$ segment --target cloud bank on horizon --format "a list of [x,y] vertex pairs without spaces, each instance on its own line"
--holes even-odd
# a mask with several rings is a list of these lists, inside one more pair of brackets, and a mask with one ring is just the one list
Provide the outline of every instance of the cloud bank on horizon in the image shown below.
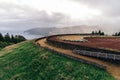
[[31,28],[42,27],[56,27],[76,25],[96,25],[102,28],[104,28],[113,31],[119,31],[120,29],[119,24],[120,26],[120,4],[119,6],[120,0],[0,0],[0,31],[15,31],[13,30],[19,31],[23,31]]

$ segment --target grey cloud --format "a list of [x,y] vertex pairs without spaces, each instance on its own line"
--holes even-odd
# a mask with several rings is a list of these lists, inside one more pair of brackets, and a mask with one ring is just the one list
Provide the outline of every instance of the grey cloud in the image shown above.
[[18,5],[5,3],[0,3],[0,12],[1,10],[5,12],[2,13],[1,11],[0,15],[1,19],[0,17],[0,25],[1,29],[0,30],[9,29],[23,30],[32,28],[37,27],[50,27],[59,25],[63,24],[67,24],[66,23],[65,21],[70,20],[69,17],[61,13],[55,13],[49,14],[45,11],[41,11],[31,8],[27,6],[25,6],[23,7]]
[[116,17],[120,16],[120,0],[72,0],[75,1],[86,4],[90,7],[102,10],[104,15],[107,16],[112,17]]
[[97,17],[91,20],[87,20],[87,22],[86,20],[87,24],[99,25],[98,26],[100,25],[102,29],[108,29],[110,31],[115,31],[113,32],[118,31],[120,31],[120,26],[119,28],[120,24],[120,0],[73,0],[71,1],[76,1],[77,3],[81,3],[86,5],[90,8],[97,9],[102,11],[102,15],[101,16],[97,16]]
[[[55,13],[49,14],[45,11],[40,11],[38,10],[25,5],[23,6],[17,4],[7,3],[0,3],[0,31],[3,30],[19,30],[23,31],[31,28],[38,27],[53,27],[60,26],[79,25],[85,25],[83,24],[90,25],[96,25],[100,27],[102,28],[100,29],[105,29],[109,31],[115,31],[120,30],[119,26],[120,24],[120,4],[119,6],[120,0],[72,0],[77,2],[82,3],[86,5],[88,5],[88,7],[95,9],[99,9],[104,13],[100,16],[98,16],[93,19],[90,20],[80,21],[81,20],[77,21],[71,20],[70,17],[61,13]],[[109,30],[110,29],[112,30]]]

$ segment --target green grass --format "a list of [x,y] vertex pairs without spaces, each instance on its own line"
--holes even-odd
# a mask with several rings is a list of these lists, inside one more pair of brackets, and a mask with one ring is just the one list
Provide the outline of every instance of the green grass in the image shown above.
[[115,80],[109,73],[104,70],[102,70],[98,68],[91,65],[81,63],[77,61],[61,56],[60,56],[49,51],[41,48],[42,49],[40,49],[33,44],[33,42],[29,41],[21,44],[20,44],[18,48],[16,48],[10,52],[6,54],[5,55],[0,57],[0,80]]

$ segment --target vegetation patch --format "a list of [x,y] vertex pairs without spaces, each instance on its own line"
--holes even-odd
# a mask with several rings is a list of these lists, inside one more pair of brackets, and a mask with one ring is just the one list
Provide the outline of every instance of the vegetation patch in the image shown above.
[[23,36],[19,35],[14,35],[16,36],[12,35],[8,35],[10,34],[8,33],[4,35],[3,36],[0,32],[0,49],[6,47],[6,46],[18,43],[22,41],[25,41],[26,40]]
[[24,43],[23,43],[18,46],[18,48],[14,48],[9,54],[5,54],[5,55],[0,57],[0,80],[115,80],[109,73],[104,70],[101,69],[91,65],[81,63],[77,61],[61,56],[53,53],[47,50],[42,48],[40,49],[35,45],[34,45],[32,41],[28,41]]

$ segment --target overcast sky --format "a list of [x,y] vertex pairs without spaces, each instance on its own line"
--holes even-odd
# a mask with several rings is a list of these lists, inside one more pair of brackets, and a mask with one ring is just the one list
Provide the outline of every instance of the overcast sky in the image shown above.
[[42,27],[59,27],[63,26],[82,25],[96,25],[104,29],[104,28],[109,30],[112,31],[120,31],[120,26],[119,28],[120,22],[120,4],[119,6],[120,0],[0,0],[0,31],[12,31],[14,30],[19,31],[23,31],[31,28]]

